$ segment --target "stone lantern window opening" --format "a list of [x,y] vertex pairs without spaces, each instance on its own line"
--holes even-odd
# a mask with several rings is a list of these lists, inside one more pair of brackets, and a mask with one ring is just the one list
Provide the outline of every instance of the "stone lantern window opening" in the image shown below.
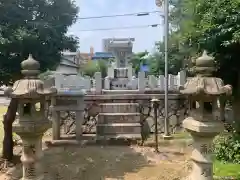
[[23,106],[23,115],[31,115],[32,113],[32,104],[30,103],[25,103]]

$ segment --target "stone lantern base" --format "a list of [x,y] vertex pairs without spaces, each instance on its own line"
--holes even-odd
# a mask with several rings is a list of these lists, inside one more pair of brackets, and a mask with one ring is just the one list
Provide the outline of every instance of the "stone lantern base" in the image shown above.
[[186,178],[184,179],[189,180],[213,180],[213,171],[212,150],[212,144],[214,137],[218,134],[223,131],[224,128],[222,123],[219,121],[214,121],[201,122],[196,120],[191,117],[187,117],[183,122],[183,126],[191,135],[193,139],[193,149],[191,159],[193,163],[192,170],[191,174]]
[[43,180],[44,178],[44,173],[41,161],[42,161],[43,154],[42,147],[42,138],[44,133],[47,129],[51,127],[51,125],[50,121],[46,120],[38,121],[27,121],[23,122],[23,121],[19,123],[17,119],[16,121],[13,125],[13,131],[20,136],[22,141],[23,147],[23,152],[21,157],[21,161],[23,165],[23,176],[21,180]]

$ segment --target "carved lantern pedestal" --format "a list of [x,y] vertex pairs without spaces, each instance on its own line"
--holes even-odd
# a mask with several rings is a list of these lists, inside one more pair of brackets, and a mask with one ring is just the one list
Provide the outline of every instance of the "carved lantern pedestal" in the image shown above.
[[220,96],[228,95],[231,94],[231,85],[224,86],[222,80],[211,76],[214,69],[214,59],[206,54],[205,50],[202,56],[196,60],[196,65],[195,69],[196,75],[195,77],[189,79],[184,86],[180,90],[181,93],[187,96],[191,104],[194,102],[197,103],[197,109],[190,109],[190,116],[183,121],[183,126],[191,135],[193,139],[193,149],[191,158],[193,163],[192,173],[185,179],[190,180],[213,180],[213,165],[211,148],[214,137],[218,134],[223,131],[224,128],[222,122],[216,118],[216,111],[218,111],[218,107],[217,103]]
[[23,145],[23,151],[21,159],[23,166],[23,175],[22,180],[43,180],[44,176],[43,169],[41,161],[43,156],[42,145],[42,139],[44,132],[52,126],[46,115],[45,111],[47,107],[45,102],[46,96],[50,96],[56,93],[56,88],[44,89],[42,81],[38,77],[40,64],[35,60],[34,60],[30,54],[29,58],[21,63],[22,69],[22,73],[26,78],[19,80],[14,83],[13,88],[7,88],[4,93],[12,98],[16,98],[18,102],[18,111],[17,109],[18,116],[13,124],[13,131],[21,137]]

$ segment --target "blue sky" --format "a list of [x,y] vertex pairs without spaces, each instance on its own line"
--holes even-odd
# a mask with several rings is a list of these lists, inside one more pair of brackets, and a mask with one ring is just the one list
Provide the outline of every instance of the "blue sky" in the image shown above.
[[[131,37],[135,38],[133,50],[135,52],[143,51],[145,50],[152,51],[154,47],[154,42],[162,39],[163,32],[163,28],[162,26],[137,29],[114,30],[108,31],[80,31],[82,30],[89,29],[110,28],[126,26],[133,26],[157,24],[161,23],[162,25],[162,20],[158,13],[153,13],[148,16],[144,16],[140,17],[136,16],[132,16],[109,18],[96,19],[78,20],[69,30],[69,34],[74,34],[80,38],[80,52],[89,52],[90,46],[93,46],[95,51],[102,51],[102,39],[115,37],[116,38]],[[146,12],[151,11],[160,10],[155,4],[155,0],[76,0],[77,5],[80,7],[79,17],[99,16],[120,14],[140,12]]]

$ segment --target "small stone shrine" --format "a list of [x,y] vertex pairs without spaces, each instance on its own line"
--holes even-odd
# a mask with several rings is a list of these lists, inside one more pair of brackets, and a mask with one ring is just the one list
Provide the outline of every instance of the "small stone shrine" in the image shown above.
[[46,97],[57,93],[56,88],[44,89],[44,84],[38,77],[39,72],[40,64],[29,55],[29,58],[21,63],[22,69],[22,74],[24,75],[24,79],[19,80],[15,82],[12,88],[7,88],[4,94],[12,98],[16,98],[18,102],[18,108],[17,110],[18,116],[13,124],[13,131],[21,137],[23,146],[23,150],[22,154],[21,159],[23,166],[23,175],[22,180],[44,180],[44,175],[43,166],[40,160],[43,158],[42,143],[42,138],[44,133],[47,129],[51,127],[51,124],[47,117],[47,106],[45,102]]
[[224,86],[223,81],[219,78],[212,77],[212,73],[215,71],[214,64],[214,58],[207,55],[206,51],[204,51],[203,55],[196,60],[195,65],[196,63],[195,70],[196,76],[192,78],[188,79],[184,87],[180,88],[180,92],[188,97],[190,104],[197,103],[197,109],[191,109],[189,117],[183,121],[183,126],[191,135],[193,139],[193,149],[191,158],[193,165],[192,171],[188,178],[185,179],[192,180],[213,180],[213,165],[211,148],[214,137],[221,132],[224,128],[222,123],[216,116],[216,112],[218,111],[218,107],[217,102],[220,96],[231,95],[232,89],[230,85]]

